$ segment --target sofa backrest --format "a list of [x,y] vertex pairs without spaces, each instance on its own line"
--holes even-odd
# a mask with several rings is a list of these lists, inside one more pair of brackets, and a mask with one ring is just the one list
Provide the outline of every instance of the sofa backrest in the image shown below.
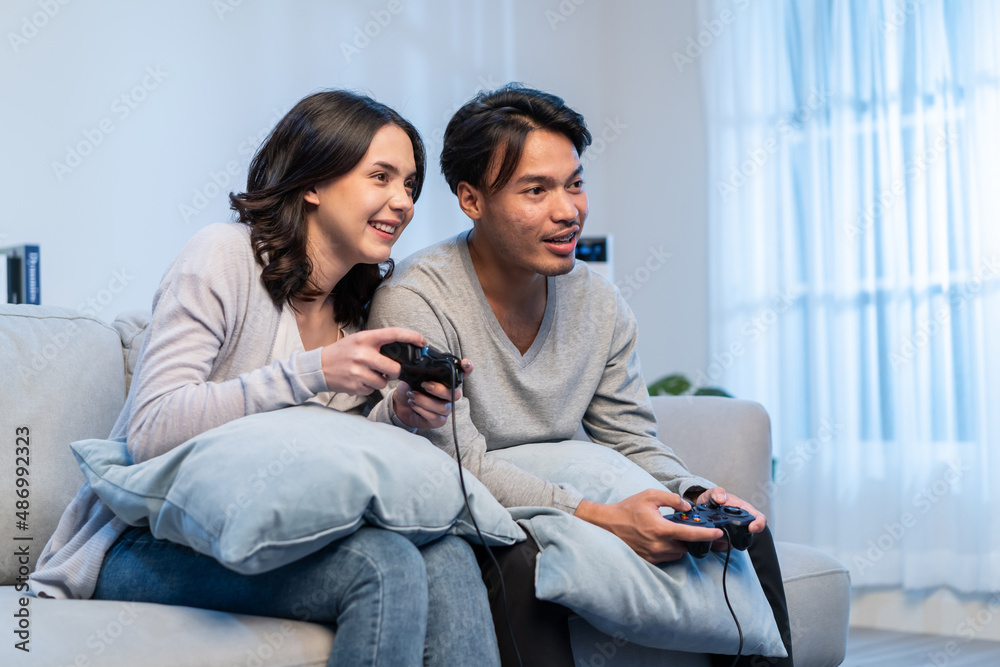
[[69,502],[79,490],[84,478],[68,445],[76,440],[108,436],[122,409],[125,397],[125,368],[121,336],[114,326],[65,308],[0,304],[0,458],[0,506],[4,520],[0,521],[0,540],[5,546],[0,552],[0,584],[13,584],[22,565],[14,551],[27,545],[31,570]]

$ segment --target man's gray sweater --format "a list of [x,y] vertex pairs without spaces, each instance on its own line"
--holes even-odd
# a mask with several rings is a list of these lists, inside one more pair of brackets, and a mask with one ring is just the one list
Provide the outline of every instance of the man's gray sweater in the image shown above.
[[[475,370],[463,384],[463,396],[454,409],[463,464],[506,506],[550,506],[574,513],[583,495],[570,485],[549,482],[500,458],[489,455],[490,451],[522,444],[571,440],[582,423],[591,440],[616,450],[653,475],[671,491],[682,495],[693,487],[712,488],[715,484],[693,475],[667,445],[657,439],[657,427],[641,372],[636,343],[637,325],[630,309],[614,286],[579,261],[569,274],[548,278],[547,303],[541,325],[532,345],[523,356],[503,331],[482,290],[469,255],[466,232],[413,255],[399,264],[393,276],[376,291],[367,327],[402,326],[423,333],[431,346],[474,361]],[[453,430],[449,426],[420,433],[454,456]],[[375,411],[387,410],[383,400]]]

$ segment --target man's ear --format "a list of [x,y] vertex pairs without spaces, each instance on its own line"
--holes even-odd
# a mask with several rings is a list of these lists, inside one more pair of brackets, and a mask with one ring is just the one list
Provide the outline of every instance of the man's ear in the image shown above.
[[467,216],[474,221],[478,221],[483,217],[484,207],[484,196],[477,188],[465,181],[461,181],[456,188],[456,193],[460,207]]

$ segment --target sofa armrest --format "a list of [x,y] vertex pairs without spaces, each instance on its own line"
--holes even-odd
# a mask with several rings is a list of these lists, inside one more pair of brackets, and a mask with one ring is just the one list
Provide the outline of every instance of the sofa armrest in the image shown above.
[[769,491],[771,475],[771,451],[770,420],[764,408],[758,403],[738,399],[705,396],[691,397],[656,396],[651,399],[658,424],[659,439],[674,450],[694,473],[710,480],[753,505],[770,518],[771,500]]

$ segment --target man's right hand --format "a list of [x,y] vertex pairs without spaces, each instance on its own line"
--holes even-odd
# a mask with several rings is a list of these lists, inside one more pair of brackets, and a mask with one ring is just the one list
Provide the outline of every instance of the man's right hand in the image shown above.
[[636,553],[649,562],[656,563],[675,561],[688,552],[686,542],[695,541],[711,542],[724,536],[720,529],[682,525],[666,520],[660,512],[659,507],[668,506],[679,512],[690,509],[690,504],[676,494],[662,490],[648,489],[627,498],[616,504],[604,504],[586,500],[581,501],[574,515],[612,532],[632,548]]

